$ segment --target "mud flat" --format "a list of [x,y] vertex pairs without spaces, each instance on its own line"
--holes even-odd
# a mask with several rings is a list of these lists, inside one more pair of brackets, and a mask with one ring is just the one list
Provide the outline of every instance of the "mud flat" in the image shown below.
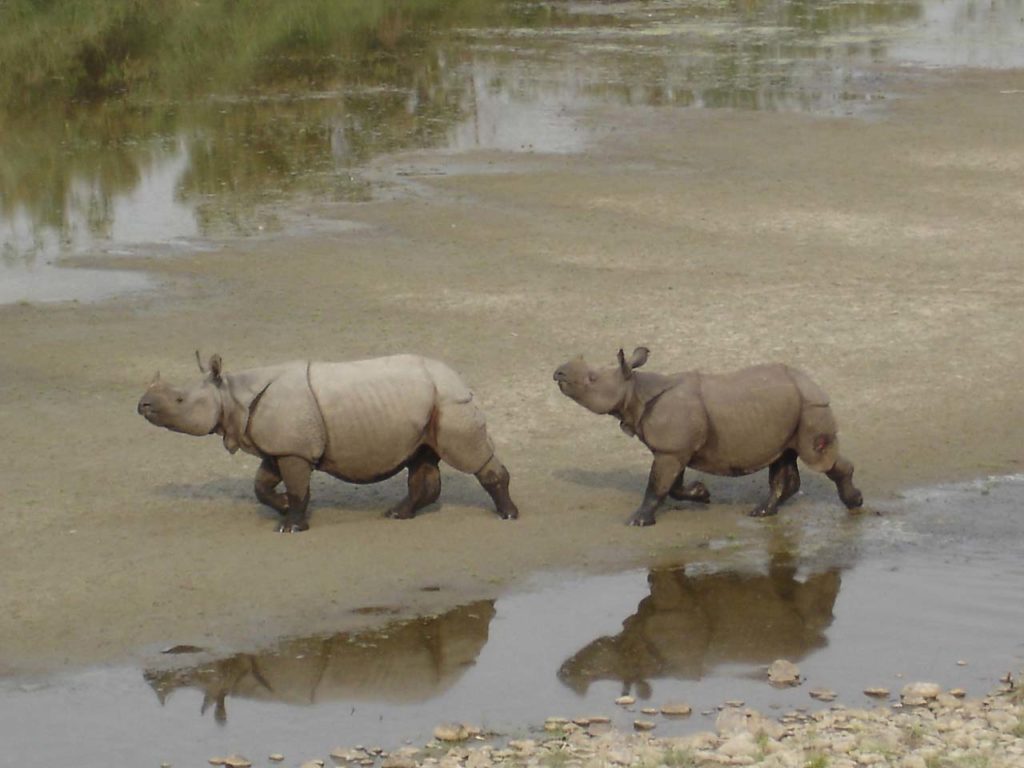
[[[786,506],[779,521],[819,520],[850,529],[874,527],[895,491],[952,480],[1021,471],[1024,285],[1020,263],[1024,105],[1017,72],[967,73],[909,86],[905,97],[871,122],[774,113],[606,108],[580,116],[605,136],[578,155],[474,153],[400,155],[374,167],[382,198],[364,205],[308,201],[309,227],[294,234],[225,244],[218,250],[166,259],[120,258],[110,264],[147,270],[161,281],[161,292],[105,303],[0,306],[0,424],[6,449],[0,471],[6,521],[0,548],[4,585],[0,598],[1,673],[43,671],[126,659],[179,641],[226,651],[266,639],[370,625],[375,617],[353,612],[367,606],[396,606],[421,614],[479,599],[540,569],[614,570],[707,555],[710,540],[758,541],[775,528],[744,517],[764,491],[765,478],[707,479],[712,505],[666,511],[648,532],[622,527],[642,494],[650,456],[611,421],[587,414],[556,392],[552,370],[575,352],[610,364],[619,346],[648,345],[651,370],[724,370],[761,360],[782,359],[811,371],[831,394],[844,445],[867,501],[865,515],[848,517],[828,482],[805,473],[803,495]],[[410,350],[447,360],[474,386],[507,467],[523,519],[511,524],[496,519],[475,482],[445,471],[440,503],[412,522],[385,521],[380,515],[404,491],[402,478],[363,488],[317,478],[309,534],[281,537],[251,495],[255,458],[227,455],[218,441],[157,432],[135,413],[135,402],[155,370],[174,382],[195,376],[194,349],[222,353],[227,370],[291,359],[349,359]]]

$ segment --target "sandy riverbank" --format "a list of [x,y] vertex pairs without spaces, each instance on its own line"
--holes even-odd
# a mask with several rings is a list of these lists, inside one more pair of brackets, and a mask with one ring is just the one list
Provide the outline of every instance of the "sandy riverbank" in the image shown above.
[[[870,121],[769,113],[638,109],[587,115],[599,138],[582,156],[412,154],[379,163],[373,174],[391,185],[380,201],[364,204],[309,203],[309,229],[166,260],[131,260],[164,280],[161,292],[93,305],[0,307],[0,421],[6,530],[0,545],[0,673],[110,661],[181,641],[224,650],[283,634],[309,633],[372,620],[352,610],[382,604],[430,611],[491,591],[539,568],[605,568],[693,551],[712,535],[752,536],[737,526],[764,481],[711,479],[711,508],[665,512],[651,531],[621,526],[642,491],[649,455],[611,422],[588,414],[556,393],[550,371],[572,353],[610,362],[618,346],[648,345],[651,370],[721,370],[770,358],[803,365],[829,390],[870,511],[900,488],[1021,469],[1024,210],[1024,106],[1020,73],[968,74],[917,88]],[[201,440],[157,431],[134,413],[135,401],[156,369],[177,382],[194,375],[194,348],[221,352],[228,370],[294,358],[348,359],[412,350],[447,360],[469,379],[483,404],[523,515],[517,524],[501,523],[472,479],[445,472],[441,504],[410,523],[379,516],[401,494],[403,480],[358,489],[323,478],[314,483],[310,533],[280,538],[251,495],[252,457],[228,456],[216,438]],[[805,473],[804,494],[782,513],[845,515],[828,482]],[[360,225],[326,227],[323,219]]]

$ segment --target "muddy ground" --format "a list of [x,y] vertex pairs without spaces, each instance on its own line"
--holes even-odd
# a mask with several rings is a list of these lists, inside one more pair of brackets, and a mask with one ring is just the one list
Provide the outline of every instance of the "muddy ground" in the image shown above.
[[[547,567],[597,569],[685,556],[713,536],[759,537],[779,522],[744,523],[765,481],[711,478],[712,506],[665,511],[651,530],[621,525],[642,494],[649,454],[610,419],[590,415],[557,393],[550,372],[572,353],[611,363],[618,346],[648,345],[651,370],[722,370],[768,359],[803,365],[829,390],[868,510],[854,525],[867,525],[900,488],[1022,470],[1024,295],[1024,75],[963,72],[954,78],[918,83],[870,118],[842,119],[726,110],[612,109],[580,117],[594,138],[583,155],[425,153],[392,158],[372,168],[381,199],[366,204],[305,203],[292,213],[296,231],[174,258],[108,262],[155,272],[161,291],[97,304],[15,305],[0,308],[0,423],[5,532],[0,542],[0,673],[35,671],[142,656],[178,642],[228,650],[282,634],[305,634],[373,621],[365,607],[444,608]],[[412,350],[448,360],[471,382],[484,406],[523,517],[516,524],[499,521],[474,479],[446,470],[441,502],[412,522],[389,521],[380,515],[403,492],[403,479],[357,488],[321,476],[313,486],[313,530],[280,537],[250,493],[255,458],[225,453],[218,438],[197,439],[156,430],[135,414],[135,402],[155,370],[177,382],[195,375],[195,348],[222,353],[227,370],[295,358],[345,359]],[[805,471],[804,492],[781,515],[846,515],[828,482]]]

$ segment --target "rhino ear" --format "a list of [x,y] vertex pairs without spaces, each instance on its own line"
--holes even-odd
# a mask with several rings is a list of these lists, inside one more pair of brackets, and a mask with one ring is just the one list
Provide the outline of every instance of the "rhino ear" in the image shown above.
[[197,364],[201,373],[207,373],[208,371],[207,367],[203,363],[199,349],[195,349],[195,353]]
[[644,365],[647,361],[650,351],[647,347],[640,346],[634,349],[629,365],[631,369],[635,369]]
[[621,373],[625,379],[629,379],[633,373],[629,363],[625,360],[624,350],[620,348],[617,353],[617,357]]
[[222,359],[219,354],[215,354],[210,357],[209,364],[209,369],[212,379],[216,382],[220,382],[221,378],[222,364]]

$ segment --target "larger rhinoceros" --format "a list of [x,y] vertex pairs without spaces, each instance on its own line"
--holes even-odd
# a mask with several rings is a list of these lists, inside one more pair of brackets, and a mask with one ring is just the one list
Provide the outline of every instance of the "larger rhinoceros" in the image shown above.
[[[408,467],[408,495],[386,513],[393,518],[409,518],[439,497],[440,485],[439,459],[460,470],[474,475],[493,500],[500,518],[518,518],[518,510],[508,494],[509,473],[497,457],[472,391],[452,369],[438,361],[414,355],[400,355],[350,362],[293,362],[224,374],[220,355],[213,355],[206,367],[198,363],[206,377],[180,390],[164,383],[158,373],[138,402],[137,411],[152,424],[194,436],[219,434],[228,452],[244,451],[263,459],[255,479],[256,497],[284,517],[277,531],[296,532],[308,529],[309,479],[314,468],[354,484],[381,481]],[[275,491],[283,480],[286,493]]]
[[650,350],[638,346],[628,361],[620,348],[616,366],[602,369],[592,368],[580,357],[566,362],[553,373],[561,392],[591,411],[616,417],[625,433],[636,436],[655,454],[644,499],[629,521],[631,525],[643,526],[655,524],[655,513],[667,496],[678,500],[709,501],[710,496],[703,483],[682,484],[686,466],[715,475],[738,476],[769,468],[770,496],[750,513],[754,516],[774,515],[779,505],[799,490],[800,480],[796,457],[813,469],[824,473],[835,483],[840,499],[849,509],[862,505],[862,494],[852,483],[853,465],[839,453],[836,423],[826,393],[803,371],[783,364],[758,365],[722,375],[691,371],[667,375],[634,371],[646,362]]

